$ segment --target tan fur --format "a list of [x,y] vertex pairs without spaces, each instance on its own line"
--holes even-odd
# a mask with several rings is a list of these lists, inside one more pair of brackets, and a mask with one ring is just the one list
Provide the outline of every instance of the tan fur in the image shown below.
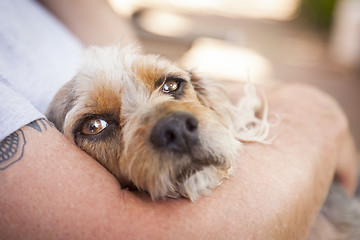
[[151,56],[149,59],[149,56],[140,56],[139,58],[135,59],[132,65],[132,70],[135,74],[137,78],[141,80],[145,85],[146,87],[152,91],[155,90],[154,83],[162,77],[163,77],[165,72],[171,73],[172,75],[185,77],[187,74],[183,71],[177,68],[169,61],[159,56]]
[[[167,60],[155,55],[143,55],[132,47],[121,48],[117,47],[100,48],[92,47],[85,54],[85,62],[79,72],[71,81],[61,88],[50,105],[46,115],[67,138],[94,158],[118,178],[123,186],[134,186],[149,193],[153,199],[184,196],[194,201],[203,195],[208,194],[229,175],[242,143],[250,141],[266,142],[269,131],[266,101],[262,101],[257,95],[255,88],[250,84],[246,85],[244,95],[236,107],[232,104],[222,86],[218,83],[179,68]],[[339,186],[334,185],[326,203],[315,224],[309,239],[356,239],[360,235],[358,224],[360,220],[360,203],[355,200],[347,198]],[[179,154],[169,151],[156,149],[149,141],[152,129],[164,117],[177,112],[191,113],[198,121],[198,141],[187,154]],[[185,85],[183,94],[178,99],[163,93],[159,84],[168,77],[182,78]],[[80,133],[81,125],[89,118],[105,118],[109,124],[105,131],[90,137]]]
[[[223,88],[218,84],[185,71],[163,58],[153,55],[144,55],[139,53],[131,47],[125,48],[112,47],[106,48],[94,48],[89,49],[85,54],[86,61],[73,80],[64,86],[55,97],[48,110],[47,115],[64,134],[68,138],[97,160],[119,179],[123,185],[133,184],[139,189],[147,191],[154,199],[169,196],[185,196],[193,200],[209,192],[221,182],[231,171],[232,161],[236,159],[237,151],[241,146],[239,134],[248,126],[263,127],[255,116],[254,112],[262,109],[247,109],[249,115],[254,116],[252,120],[244,122],[237,115],[236,108],[231,104]],[[166,151],[160,151],[150,144],[149,137],[156,123],[164,116],[179,111],[193,114],[199,121],[198,132],[199,140],[191,153],[181,155]],[[106,138],[99,140],[78,133],[79,127],[85,118],[93,115],[106,118],[110,118],[113,122],[111,131]],[[184,91],[179,100],[163,93],[157,84],[168,77],[182,78],[184,82]]]
[[[120,115],[121,107],[121,98],[118,97],[121,96],[122,89],[116,89],[116,86],[114,86],[110,83],[105,85],[105,84],[99,86],[98,84],[94,86],[94,90],[91,92],[91,96],[89,96],[89,100],[93,100],[89,102],[89,106],[92,106],[96,109],[92,109],[98,114],[103,114]],[[99,80],[99,82],[104,82],[101,80]]]

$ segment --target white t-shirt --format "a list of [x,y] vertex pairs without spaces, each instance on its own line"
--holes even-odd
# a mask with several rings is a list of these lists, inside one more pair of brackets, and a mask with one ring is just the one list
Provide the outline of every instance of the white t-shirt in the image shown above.
[[79,41],[67,30],[65,26],[42,6],[37,2],[33,0],[1,0],[0,3],[0,140],[4,139],[8,135],[25,125],[37,119],[44,117],[43,114],[55,94],[60,87],[74,76],[81,61],[82,51],[82,47]]

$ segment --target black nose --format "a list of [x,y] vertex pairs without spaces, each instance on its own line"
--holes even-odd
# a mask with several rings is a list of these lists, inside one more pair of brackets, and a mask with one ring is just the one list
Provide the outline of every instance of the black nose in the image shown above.
[[198,140],[198,120],[193,114],[186,112],[174,112],[168,115],[167,115],[159,120],[154,127],[150,135],[150,141],[155,147],[164,149],[179,153],[187,152],[195,145]]

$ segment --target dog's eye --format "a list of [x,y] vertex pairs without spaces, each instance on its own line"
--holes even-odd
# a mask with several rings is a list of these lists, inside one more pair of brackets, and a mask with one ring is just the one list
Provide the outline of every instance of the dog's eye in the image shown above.
[[174,91],[178,89],[180,85],[180,81],[176,79],[168,79],[170,80],[166,80],[166,82],[164,84],[162,89],[164,93],[169,93]]
[[108,126],[108,123],[105,121],[101,119],[89,119],[82,125],[81,132],[86,135],[92,135],[100,133],[100,132]]

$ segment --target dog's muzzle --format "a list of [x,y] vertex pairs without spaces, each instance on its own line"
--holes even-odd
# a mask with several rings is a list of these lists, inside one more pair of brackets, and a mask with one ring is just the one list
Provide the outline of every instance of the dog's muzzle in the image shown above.
[[199,122],[197,118],[192,114],[188,112],[182,112],[178,111],[176,112],[172,112],[163,117],[156,123],[151,132],[150,137],[150,141],[156,148],[177,153],[191,153],[191,149],[196,145],[199,140],[198,131],[198,126]]

